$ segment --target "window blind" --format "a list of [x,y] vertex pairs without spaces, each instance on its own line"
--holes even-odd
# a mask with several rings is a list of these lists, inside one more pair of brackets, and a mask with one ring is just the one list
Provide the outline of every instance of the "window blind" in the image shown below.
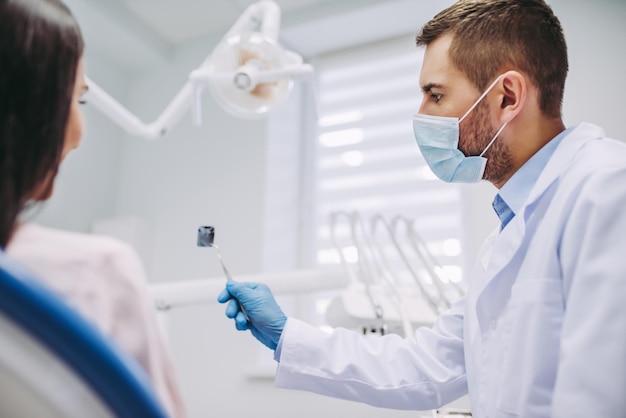
[[[316,258],[318,265],[336,264],[340,262],[338,250],[332,244],[329,220],[330,213],[341,211],[358,211],[364,220],[378,214],[388,219],[400,215],[414,220],[415,228],[426,242],[429,249],[442,266],[450,280],[461,281],[460,237],[461,233],[461,195],[458,185],[445,184],[436,178],[423,159],[412,133],[412,115],[418,111],[422,96],[418,77],[423,56],[408,37],[327,54],[317,60],[319,110],[320,114],[316,150],[312,155],[315,174],[315,224]],[[350,232],[348,226],[335,229],[338,239],[346,238]],[[348,254],[351,248],[343,248]]]

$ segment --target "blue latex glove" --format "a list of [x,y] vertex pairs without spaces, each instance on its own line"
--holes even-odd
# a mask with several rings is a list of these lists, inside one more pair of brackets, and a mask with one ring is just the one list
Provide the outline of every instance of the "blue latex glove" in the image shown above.
[[225,312],[227,317],[235,320],[236,328],[241,331],[250,330],[259,341],[271,349],[275,351],[286,322],[287,318],[276,302],[270,290],[265,284],[253,283],[244,283],[233,281],[228,281],[225,288],[218,297],[218,302],[223,303],[228,302]]

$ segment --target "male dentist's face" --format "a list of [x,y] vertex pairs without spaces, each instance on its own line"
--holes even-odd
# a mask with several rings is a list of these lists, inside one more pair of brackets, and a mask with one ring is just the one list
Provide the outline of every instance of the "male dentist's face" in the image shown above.
[[[453,39],[453,35],[443,35],[428,45],[426,49],[420,79],[420,83],[424,96],[418,113],[429,115],[461,118],[471,107],[483,92],[478,90],[474,84],[450,61],[448,52]],[[467,156],[477,156],[485,149],[499,128],[496,114],[491,114],[494,104],[495,94],[492,90],[469,114],[459,125],[459,150]],[[490,180],[497,177],[510,163],[510,154],[505,140],[497,140],[484,155],[488,160],[485,171],[484,178]]]
[[451,62],[448,55],[448,51],[453,38],[449,35],[444,35],[427,46],[420,76],[420,83],[424,96],[418,113],[436,116],[462,117],[481,94],[471,83],[460,70],[455,67]]

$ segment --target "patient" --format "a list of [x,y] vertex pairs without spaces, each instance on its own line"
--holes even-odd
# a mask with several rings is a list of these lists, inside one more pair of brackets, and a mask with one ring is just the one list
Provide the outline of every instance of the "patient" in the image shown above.
[[143,269],[135,252],[127,245],[110,238],[66,232],[32,225],[19,225],[17,220],[28,201],[42,201],[51,197],[55,177],[61,162],[68,153],[79,145],[82,133],[81,97],[87,89],[84,73],[82,37],[77,23],[67,8],[58,0],[0,0],[0,203],[0,247],[28,267],[67,302],[139,362],[148,374],[162,403],[172,417],[184,416],[181,400],[170,360],[156,321],[156,316],[148,296]]

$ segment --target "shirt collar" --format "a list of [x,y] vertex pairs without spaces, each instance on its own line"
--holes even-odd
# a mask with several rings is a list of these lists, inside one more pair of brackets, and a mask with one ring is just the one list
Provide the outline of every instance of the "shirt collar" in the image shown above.
[[561,140],[573,130],[573,126],[560,133],[545,145],[526,162],[502,187],[494,199],[493,204],[495,210],[502,224],[502,229],[521,210],[533,187]]

